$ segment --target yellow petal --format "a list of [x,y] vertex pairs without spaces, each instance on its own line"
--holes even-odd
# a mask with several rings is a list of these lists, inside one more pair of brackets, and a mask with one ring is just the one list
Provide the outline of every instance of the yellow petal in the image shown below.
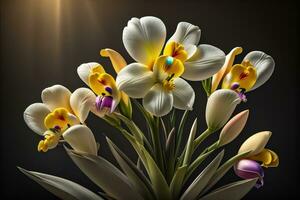
[[[164,79],[168,77],[171,79],[178,77],[182,75],[184,71],[184,66],[180,59],[173,58],[169,56],[160,56],[156,61],[154,65],[154,71],[158,76],[160,80]],[[172,61],[168,63],[167,63],[167,59],[169,59]]]
[[244,63],[240,64],[237,64],[233,66],[229,73],[225,76],[222,84],[222,88],[225,89],[230,89],[233,83],[239,83],[239,88],[242,88],[246,90],[247,91],[251,89],[255,83],[257,78],[257,75],[256,70],[253,66],[248,63]]
[[112,49],[106,48],[107,49],[103,49],[100,51],[100,55],[103,57],[108,57],[110,60],[114,68],[117,74],[123,67],[125,67],[127,64],[125,60],[119,53]]
[[54,111],[47,115],[45,119],[44,120],[45,127],[48,129],[58,128],[63,131],[64,130],[68,128],[68,126],[71,126],[78,123],[78,121],[75,116],[68,112],[68,110],[64,108],[58,108],[54,110]]
[[268,167],[277,167],[279,163],[279,159],[277,154],[274,152],[268,149],[263,149],[259,154],[249,157],[249,159],[255,160],[261,162],[263,166],[267,168]]
[[237,47],[233,49],[232,49],[230,53],[226,56],[226,58],[225,62],[223,66],[219,72],[213,76],[212,83],[211,92],[214,92],[217,88],[219,84],[222,79],[230,70],[233,64],[234,60],[236,56],[242,53],[243,49],[241,47]]
[[183,62],[185,62],[187,60],[188,56],[187,52],[185,51],[184,46],[176,42],[171,42],[167,43],[165,48],[164,49],[163,55],[168,56],[170,56],[180,60]]
[[[113,92],[117,92],[116,85],[114,78],[109,74],[105,73],[91,73],[89,77],[89,84],[91,88],[97,95],[104,96],[111,96]],[[108,90],[107,87],[111,88],[111,90]]]

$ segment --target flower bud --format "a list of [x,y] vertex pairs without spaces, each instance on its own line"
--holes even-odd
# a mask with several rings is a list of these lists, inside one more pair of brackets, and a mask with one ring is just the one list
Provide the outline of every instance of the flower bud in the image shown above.
[[269,131],[263,131],[258,133],[257,133],[248,138],[241,146],[238,152],[239,153],[247,152],[250,151],[250,153],[246,155],[248,157],[259,154],[261,152],[262,152],[268,142],[269,138],[270,138],[272,133]]
[[229,143],[235,139],[240,133],[243,129],[247,121],[249,113],[249,110],[245,110],[236,115],[231,119],[227,122],[227,123],[223,128],[220,134],[219,139],[219,146],[223,146]]
[[63,133],[63,137],[66,142],[76,151],[90,154],[97,155],[97,145],[94,136],[92,132],[87,126],[81,125],[76,125],[69,128]]
[[238,161],[234,167],[235,174],[240,177],[244,179],[248,179],[259,178],[255,186],[257,188],[263,186],[263,182],[264,172],[260,164],[255,161],[246,159],[241,159],[243,160]]
[[216,131],[222,127],[228,120],[232,114],[235,109],[236,105],[240,103],[242,101],[241,100],[236,92],[229,89],[221,89],[212,93],[210,97],[208,99],[206,109],[206,120],[208,128],[214,131]]

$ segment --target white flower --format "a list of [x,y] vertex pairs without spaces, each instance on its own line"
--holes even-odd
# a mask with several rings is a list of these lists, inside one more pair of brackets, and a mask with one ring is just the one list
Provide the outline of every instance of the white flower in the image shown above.
[[123,31],[123,41],[124,45],[131,57],[138,62],[130,64],[122,69],[118,75],[116,80],[118,88],[123,91],[129,96],[135,98],[144,98],[143,102],[144,106],[148,111],[157,116],[162,116],[168,113],[173,107],[180,109],[192,109],[195,95],[191,86],[185,81],[179,77],[181,76],[189,80],[203,80],[208,78],[218,71],[224,62],[225,58],[225,54],[217,48],[209,45],[201,45],[197,47],[200,37],[200,28],[186,22],[180,22],[174,34],[168,41],[163,51],[163,55],[160,55],[165,43],[166,35],[166,29],[164,24],[159,18],[149,16],[140,18],[132,18]]
[[228,89],[221,89],[214,92],[209,96],[206,107],[206,120],[208,128],[215,131],[221,128],[228,120],[232,114],[235,109],[236,105],[240,103],[241,99],[240,98],[236,92]]
[[[71,93],[66,87],[59,85],[54,85],[54,86],[44,89],[41,96],[43,103],[35,103],[27,107],[24,113],[24,119],[29,128],[38,134],[44,136],[45,139],[40,141],[37,150],[46,152],[49,149],[56,147],[61,137],[63,137],[66,133],[69,141],[73,141],[69,144],[76,150],[81,150],[87,148],[80,148],[87,145],[91,146],[87,153],[97,154],[95,150],[90,150],[97,146],[93,134],[84,133],[90,131],[87,127],[79,124],[85,121],[96,97],[91,91],[85,88],[80,88]],[[88,140],[85,138],[90,138],[88,144],[84,143]],[[73,146],[75,140],[79,141]],[[79,129],[81,133],[77,133]]]

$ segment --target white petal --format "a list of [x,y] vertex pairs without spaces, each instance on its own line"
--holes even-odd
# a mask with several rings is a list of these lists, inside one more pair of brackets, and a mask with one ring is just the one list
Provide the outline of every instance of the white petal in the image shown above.
[[88,78],[90,74],[90,73],[94,67],[98,66],[102,66],[98,63],[94,62],[90,62],[88,63],[84,63],[80,65],[77,69],[77,72],[81,80],[87,84],[88,86],[89,84]]
[[67,88],[61,85],[55,85],[44,89],[42,92],[41,97],[44,104],[46,104],[51,111],[57,108],[65,108],[69,111],[72,112],[72,110],[70,106],[70,101],[69,103],[71,93]]
[[169,113],[171,110],[173,106],[173,97],[172,93],[165,90],[160,83],[158,83],[153,86],[144,98],[143,101],[143,105],[147,111],[148,111],[154,115],[157,116],[163,116]]
[[153,64],[154,60],[158,57],[163,47],[165,41],[166,35],[166,28],[163,22],[158,18],[150,16],[146,16],[148,17],[143,17],[139,19],[137,18],[133,18],[129,20],[128,25],[124,28],[123,33],[123,42],[126,49],[132,58],[141,63],[148,65]]
[[185,67],[185,70],[182,76],[184,78],[188,80],[195,81],[204,80],[210,77],[216,73],[220,70],[225,61],[225,53],[221,50],[216,47],[209,45],[204,44],[198,46],[198,52],[188,60],[184,63]]
[[44,120],[46,116],[50,113],[50,111],[46,105],[42,103],[35,103],[26,108],[26,109],[24,112],[24,120],[25,122],[28,126],[31,129],[36,133],[40,135],[43,135],[46,130],[47,130],[44,124]]
[[94,93],[89,89],[85,88],[79,88],[72,93],[70,99],[70,103],[74,113],[79,119],[82,124],[86,119],[88,116],[90,109],[91,111],[92,106],[94,106],[96,97]]
[[180,78],[177,78],[174,80],[175,88],[172,92],[173,92],[174,103],[174,107],[178,109],[187,110],[192,110],[195,98],[195,94],[193,88],[184,80]]
[[198,49],[196,45],[186,45],[185,47],[185,51],[186,51],[188,55],[187,59],[191,59],[195,54],[196,56],[196,52],[197,54],[199,50]]
[[90,154],[97,155],[97,145],[95,139],[95,138],[92,132],[87,126],[81,125],[74,125],[68,129],[63,133],[63,137],[64,139],[75,151],[82,152]]
[[172,37],[167,41],[169,42],[174,41],[184,45],[185,46],[190,44],[194,45],[198,45],[200,39],[201,33],[201,31],[199,27],[197,26],[195,26],[187,22],[180,22],[179,24],[178,22],[177,28],[175,32]]
[[116,81],[117,87],[121,90],[125,92],[128,96],[135,98],[143,98],[154,84],[155,80],[153,72],[145,65],[138,63],[132,63],[127,66],[121,70],[117,76]]
[[209,128],[216,131],[217,130],[224,126],[232,114],[235,109],[236,105],[240,103],[241,101],[240,97],[238,95],[235,91],[228,89],[222,89],[214,91],[208,99],[206,107],[206,121]]
[[273,72],[275,67],[275,63],[272,57],[268,55],[261,51],[252,51],[245,56],[244,60],[249,60],[252,65],[256,68],[257,72],[257,80],[255,84],[252,88],[251,90],[253,90],[259,87],[265,83],[271,76]]

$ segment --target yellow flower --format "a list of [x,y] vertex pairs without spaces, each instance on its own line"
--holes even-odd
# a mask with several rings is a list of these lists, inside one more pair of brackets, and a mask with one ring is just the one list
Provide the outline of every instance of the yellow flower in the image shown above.
[[216,90],[221,80],[223,79],[222,86],[223,89],[230,89],[234,90],[239,93],[242,99],[246,100],[244,93],[253,90],[257,88],[263,84],[269,79],[272,74],[274,70],[275,63],[272,57],[260,51],[253,51],[247,54],[243,60],[241,64],[233,64],[236,56],[242,53],[242,47],[235,47],[226,57],[225,63],[219,72],[213,76],[211,91],[212,92]]
[[[84,123],[86,119],[96,97],[92,92],[85,88],[80,88],[71,93],[68,89],[63,86],[59,85],[54,85],[54,86],[47,88],[43,90],[41,95],[43,103],[35,103],[26,108],[24,112],[24,119],[26,123],[32,130],[38,134],[43,136],[45,138],[39,142],[38,147],[38,151],[46,152],[50,149],[55,148],[61,139],[65,139],[64,134],[68,133],[69,137],[76,137],[72,133],[74,132],[69,128],[74,127],[72,130],[75,130],[81,127],[80,123]],[[89,143],[89,145],[96,147],[96,141]],[[75,148],[73,144],[67,141],[75,150],[78,149],[78,144]],[[89,153],[96,154],[95,150],[90,152],[86,152]],[[83,142],[82,138],[77,138],[78,140]],[[87,127],[84,129],[88,129]]]
[[262,166],[267,167],[277,167],[279,163],[279,159],[277,154],[271,150],[265,148],[266,145],[271,136],[272,133],[269,131],[264,131],[257,133],[248,138],[241,146],[238,152],[238,153],[249,152],[251,152],[247,155],[247,159],[255,160],[260,162]]

